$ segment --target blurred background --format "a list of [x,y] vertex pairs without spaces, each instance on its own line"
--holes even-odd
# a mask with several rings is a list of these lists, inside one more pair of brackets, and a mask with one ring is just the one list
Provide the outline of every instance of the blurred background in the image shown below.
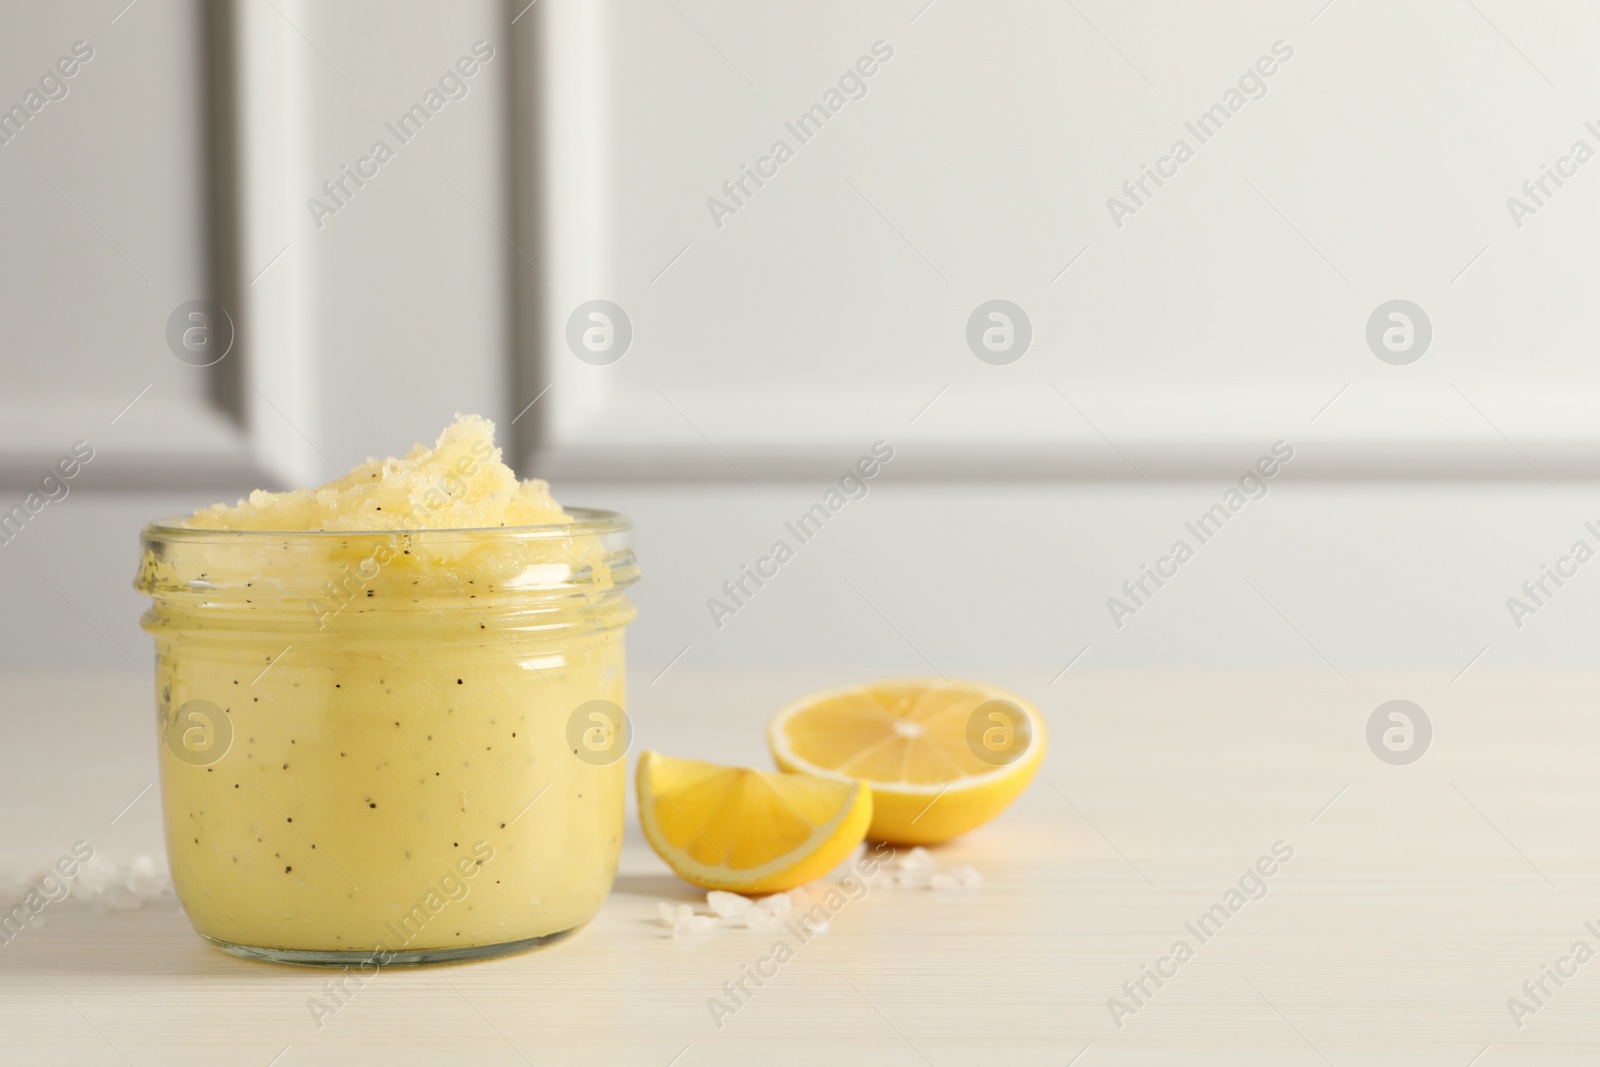
[[[9,0],[0,4],[0,495],[0,669],[148,670],[133,579],[141,523],[261,488],[319,484],[367,457],[399,454],[465,411],[491,416],[519,473],[550,478],[559,500],[629,513],[645,573],[630,650],[635,690],[682,666],[815,669],[818,681],[937,672],[1058,681],[1078,666],[1312,666],[1337,690],[1387,666],[1423,667],[1446,685],[1478,665],[1589,662],[1600,567],[1571,559],[1575,541],[1600,549],[1593,315],[1600,173],[1600,80],[1592,62],[1600,9],[1576,3],[1436,2],[1004,3],[460,2]],[[893,458],[735,614],[716,619],[708,604],[875,445]]]

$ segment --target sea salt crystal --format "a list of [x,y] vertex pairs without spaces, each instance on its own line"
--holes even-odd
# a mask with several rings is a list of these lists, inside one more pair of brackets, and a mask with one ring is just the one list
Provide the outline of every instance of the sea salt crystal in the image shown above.
[[810,903],[810,899],[809,894],[803,886],[790,889],[785,895],[790,901],[793,908],[806,908]]
[[668,927],[675,925],[676,915],[676,908],[672,903],[664,901],[658,901],[658,914],[661,922]]
[[696,916],[690,906],[686,904],[678,904],[674,909],[672,905],[663,902],[659,909],[661,916],[665,920],[670,912],[673,937],[681,937],[694,930],[701,929],[705,926],[697,926],[694,920],[702,918],[706,919],[706,926],[716,921],[710,917]]
[[167,894],[171,889],[171,884],[165,867],[157,863],[155,859],[145,854],[135,858],[130,865],[128,877],[128,887],[133,894],[144,900]]
[[762,906],[756,905],[747,909],[741,917],[743,925],[751,929],[772,929],[778,925],[778,918]]
[[752,901],[748,898],[738,894],[714,890],[707,893],[707,905],[715,916],[730,918],[741,916],[753,906]]
[[93,904],[97,911],[132,911],[171,893],[171,884],[164,866],[159,864],[149,855],[136,856],[126,867],[114,864],[107,880],[108,884]]
[[910,889],[932,889],[938,891],[978,888],[982,882],[981,876],[971,865],[960,865],[941,871],[933,854],[925,847],[917,846],[897,856],[880,872],[884,875],[882,883],[884,888]]
[[80,866],[74,890],[81,900],[96,900],[104,896],[111,888],[117,873],[113,864],[99,856],[94,856]]
[[143,854],[124,864],[96,856],[81,864],[73,877],[64,880],[57,871],[49,868],[27,873],[20,872],[0,877],[0,896],[8,900],[21,900],[28,892],[41,890],[46,879],[67,883],[69,893],[61,905],[69,908],[86,905],[96,912],[137,910],[147,904],[172,895],[172,887],[164,865]]
[[788,915],[793,907],[793,902],[787,894],[777,894],[761,899],[757,904],[774,917],[780,917]]
[[927,887],[935,873],[932,869],[918,868],[904,869],[896,872],[894,881],[897,888],[906,889],[918,889]]

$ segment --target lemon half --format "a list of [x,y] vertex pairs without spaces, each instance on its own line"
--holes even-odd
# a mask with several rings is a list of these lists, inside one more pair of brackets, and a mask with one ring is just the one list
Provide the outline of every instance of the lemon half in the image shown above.
[[1038,708],[1016,694],[980,683],[926,678],[884,680],[807,696],[779,710],[768,723],[768,742],[775,760],[783,770],[828,778],[840,783],[865,780],[874,795],[869,837],[894,843],[929,844],[945,842],[994,818],[1018,796],[1035,774],[1046,749],[1046,727]]

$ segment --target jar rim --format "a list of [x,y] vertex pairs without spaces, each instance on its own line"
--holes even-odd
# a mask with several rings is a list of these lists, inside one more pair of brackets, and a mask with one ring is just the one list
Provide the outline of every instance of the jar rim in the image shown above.
[[493,539],[520,541],[561,540],[577,535],[599,535],[629,532],[633,527],[631,521],[618,512],[584,507],[564,507],[564,511],[573,518],[568,522],[511,526],[444,528],[397,527],[378,530],[236,530],[200,528],[185,525],[189,517],[181,516],[156,520],[147,524],[140,533],[144,542],[199,544],[234,544],[291,539],[341,539],[348,542],[386,543],[399,536],[435,544],[449,544]]
[[451,602],[463,593],[449,577],[458,562],[470,558],[493,581],[489,591],[515,598],[610,598],[640,577],[632,546],[632,523],[618,512],[568,507],[569,522],[479,528],[297,531],[215,530],[180,525],[186,519],[158,520],[144,527],[141,537],[141,563],[133,588],[160,601],[175,603],[194,598],[215,618],[236,598],[247,605],[259,600],[286,601],[323,596],[329,587],[362,589],[372,597],[371,583],[404,555],[439,572],[440,583],[417,581],[428,575],[408,572],[407,603],[428,608],[428,595],[437,594]]

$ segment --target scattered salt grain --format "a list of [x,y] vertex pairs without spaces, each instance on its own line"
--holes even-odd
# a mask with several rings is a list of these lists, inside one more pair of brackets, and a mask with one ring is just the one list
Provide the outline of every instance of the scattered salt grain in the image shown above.
[[932,870],[919,867],[914,867],[895,871],[894,882],[896,888],[907,889],[916,889],[928,887],[936,872]]
[[757,904],[774,917],[780,917],[788,915],[793,907],[793,902],[787,894],[776,894],[759,900]]
[[69,909],[84,905],[97,912],[138,910],[145,905],[172,895],[172,886],[164,865],[149,856],[139,856],[124,864],[95,856],[80,865],[72,878],[62,878],[57,870],[46,868],[38,871],[0,876],[0,896],[8,900],[20,900],[30,892],[44,890],[47,878],[52,880],[48,887],[54,891],[55,883],[66,882],[69,892],[60,905]]
[[[781,925],[785,918],[810,907],[810,892],[804,886],[754,900],[740,894],[714,890],[707,893],[706,904],[711,914],[697,914],[689,904],[657,903],[661,923],[671,928],[673,937],[681,937],[720,926],[761,930],[773,929]],[[880,869],[873,882],[883,887],[913,890],[926,889],[942,892],[978,889],[982,883],[982,876],[973,866],[964,863],[941,871],[935,858],[928,849],[918,846],[896,857]],[[826,920],[820,923],[809,917],[805,920],[808,930],[819,932],[827,928]]]
[[714,890],[707,893],[707,905],[715,916],[726,918],[734,918],[742,915],[753,906],[751,899],[735,893]]
[[918,846],[895,857],[882,871],[882,885],[886,888],[915,890],[920,889],[947,891],[958,889],[977,889],[982,883],[981,875],[970,865],[961,865],[941,871],[933,854],[924,847]]
[[936,863],[930,851],[922,846],[916,846],[907,853],[894,859],[895,866],[902,870],[923,870],[931,872],[936,869]]
[[130,866],[128,884],[130,890],[142,899],[151,899],[171,893],[172,887],[169,874],[165,866],[148,856],[137,856]]
[[[658,902],[658,915],[663,923],[671,927],[673,937],[681,937],[694,930],[702,929],[716,921],[712,917],[696,916],[691,906],[687,904],[674,904],[667,902]],[[706,919],[705,925],[696,925],[696,919]]]

